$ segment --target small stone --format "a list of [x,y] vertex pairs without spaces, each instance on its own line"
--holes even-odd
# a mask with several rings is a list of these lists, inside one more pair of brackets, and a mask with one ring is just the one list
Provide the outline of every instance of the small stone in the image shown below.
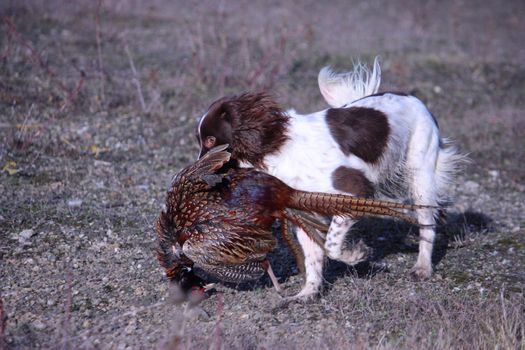
[[79,128],[75,128],[77,129],[75,130],[77,134],[77,135],[81,135],[88,131],[89,129],[89,128],[87,125]]
[[98,160],[96,160],[95,159],[94,164],[96,167],[105,166],[111,166],[112,164],[110,162]]
[[127,335],[132,334],[134,333],[136,328],[135,325],[131,324],[127,325],[129,326],[126,326],[124,330]]
[[77,198],[69,199],[67,203],[69,207],[79,207],[81,206],[83,201],[82,200]]
[[19,242],[22,243],[26,243],[34,234],[34,230],[32,229],[28,229],[21,231],[19,234]]
[[49,185],[51,189],[51,190],[55,191],[57,190],[63,185],[62,182],[54,182]]
[[489,170],[488,172],[492,179],[493,180],[497,180],[500,176],[500,171],[496,170]]
[[477,194],[479,191],[480,185],[476,182],[469,180],[465,182],[463,187],[466,192],[472,194]]
[[40,331],[45,329],[46,327],[46,326],[42,321],[38,320],[37,320],[32,323],[33,328],[35,328],[35,329]]

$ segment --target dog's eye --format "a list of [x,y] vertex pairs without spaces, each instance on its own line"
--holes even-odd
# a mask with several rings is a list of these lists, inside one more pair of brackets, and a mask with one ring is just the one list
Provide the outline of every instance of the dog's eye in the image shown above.
[[216,142],[216,138],[213,136],[207,136],[205,140],[204,145],[206,148],[210,148],[214,147]]

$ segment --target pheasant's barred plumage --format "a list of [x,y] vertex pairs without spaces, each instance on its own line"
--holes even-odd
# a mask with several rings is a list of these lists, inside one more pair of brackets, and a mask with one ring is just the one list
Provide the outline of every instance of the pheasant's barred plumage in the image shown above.
[[230,154],[223,145],[215,148],[195,163],[182,170],[172,181],[166,200],[166,210],[161,213],[156,223],[158,243],[158,261],[166,269],[168,277],[177,281],[187,289],[205,283],[193,271],[202,270],[224,281],[237,282],[261,277],[267,269],[266,255],[275,248],[277,242],[272,233],[272,225],[276,218],[282,220],[283,236],[292,249],[301,269],[302,253],[288,230],[288,224],[292,222],[305,230],[313,241],[322,246],[324,242],[317,230],[327,231],[327,226],[308,215],[308,212],[330,215],[345,215],[355,217],[366,215],[391,216],[415,223],[412,217],[394,209],[413,209],[426,207],[335,194],[315,193],[294,190],[273,176],[251,169],[240,169],[228,164]]

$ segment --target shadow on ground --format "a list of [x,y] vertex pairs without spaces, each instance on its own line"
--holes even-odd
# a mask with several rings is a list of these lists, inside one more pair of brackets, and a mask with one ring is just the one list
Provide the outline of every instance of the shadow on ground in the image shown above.
[[[351,275],[361,278],[370,278],[381,272],[389,272],[388,265],[381,263],[387,256],[401,253],[418,254],[418,229],[414,225],[390,219],[374,218],[365,218],[356,223],[349,234],[350,246],[362,239],[370,249],[370,255],[367,260],[354,266],[350,266],[334,260],[328,260],[323,276],[328,285],[332,284],[338,279]],[[491,229],[493,221],[490,217],[480,212],[467,211],[462,213],[452,213],[447,215],[446,223],[438,225],[433,255],[433,264],[437,265],[446,256],[449,245],[454,243],[459,244],[472,232],[486,232]],[[293,256],[284,241],[280,237],[278,227],[275,232],[279,242],[277,249],[269,255],[269,259],[275,272],[281,283],[286,283],[291,277],[299,274],[299,270]],[[272,287],[271,279],[265,275],[262,279],[237,284],[231,283],[221,283],[226,286],[240,291],[254,290],[265,287]],[[221,282],[211,276],[207,275],[205,279],[211,283]]]

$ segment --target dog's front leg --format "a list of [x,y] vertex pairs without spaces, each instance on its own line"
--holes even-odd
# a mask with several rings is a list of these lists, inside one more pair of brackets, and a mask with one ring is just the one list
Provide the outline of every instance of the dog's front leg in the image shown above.
[[323,260],[324,256],[323,247],[320,246],[309,237],[302,229],[297,228],[297,238],[304,253],[305,275],[305,284],[299,293],[287,299],[290,300],[307,300],[317,295],[320,290],[322,283]]

